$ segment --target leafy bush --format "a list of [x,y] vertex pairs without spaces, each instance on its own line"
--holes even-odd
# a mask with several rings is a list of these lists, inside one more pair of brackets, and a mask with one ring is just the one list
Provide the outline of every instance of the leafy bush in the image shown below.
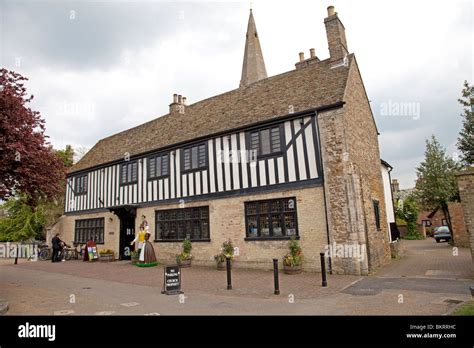
[[303,257],[302,250],[299,244],[299,243],[294,236],[292,236],[288,244],[288,246],[289,252],[284,256],[283,261],[285,265],[293,267],[293,266],[297,266],[301,265],[303,261]]
[[179,254],[176,255],[176,262],[179,263],[186,260],[191,260],[192,258],[191,252],[192,248],[192,244],[190,240],[189,239],[185,239],[183,242],[183,248],[182,246],[183,251]]
[[229,240],[223,242],[221,250],[221,253],[218,254],[214,256],[214,258],[217,263],[221,263],[226,261],[226,257],[230,257],[232,261],[234,254],[234,247],[232,242],[229,238]]
[[185,239],[183,242],[183,253],[185,253],[190,254],[190,253],[192,249],[192,244],[190,240],[189,239]]

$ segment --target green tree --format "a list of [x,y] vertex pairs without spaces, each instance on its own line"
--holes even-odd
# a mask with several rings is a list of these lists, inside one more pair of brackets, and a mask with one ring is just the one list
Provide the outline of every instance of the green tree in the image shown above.
[[451,221],[447,202],[457,200],[459,195],[455,173],[459,170],[459,167],[453,159],[446,155],[446,151],[440,144],[434,135],[430,139],[426,140],[426,144],[425,159],[421,163],[417,169],[417,178],[415,194],[418,201],[423,208],[433,210],[437,208],[441,208],[450,229],[452,231]]
[[66,145],[66,148],[63,150],[56,150],[56,154],[62,159],[65,166],[66,167],[68,168],[72,166],[73,164],[73,160],[75,153],[75,152],[71,145]]
[[459,134],[457,145],[458,148],[461,153],[461,160],[464,165],[469,166],[474,166],[474,87],[466,81],[464,83],[464,87],[462,91],[462,98],[458,99],[459,103],[463,106],[464,111],[461,115],[463,118],[463,127]]
[[23,196],[9,198],[0,208],[6,210],[7,216],[0,218],[0,241],[23,241],[32,238],[42,238],[43,230],[45,223],[45,219],[43,210],[41,206],[35,208],[30,205],[26,196],[22,195]]
[[417,226],[418,215],[420,210],[417,202],[414,196],[409,195],[403,202],[401,209],[399,209],[398,214],[406,223],[408,232],[405,238],[408,239],[424,239],[418,231]]

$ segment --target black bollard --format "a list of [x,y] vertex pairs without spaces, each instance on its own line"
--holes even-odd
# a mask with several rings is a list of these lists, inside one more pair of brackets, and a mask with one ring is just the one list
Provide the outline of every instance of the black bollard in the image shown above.
[[19,253],[18,248],[18,243],[16,246],[16,253],[14,263],[15,265],[18,264],[18,251]]
[[322,287],[327,287],[326,275],[325,260],[325,253],[320,253],[321,266],[322,282]]
[[231,290],[232,289],[231,278],[231,261],[230,257],[227,256],[226,258],[226,262],[227,278],[227,290]]
[[274,293],[275,295],[279,295],[280,293],[279,286],[279,282],[278,259],[274,258],[273,261],[274,279]]

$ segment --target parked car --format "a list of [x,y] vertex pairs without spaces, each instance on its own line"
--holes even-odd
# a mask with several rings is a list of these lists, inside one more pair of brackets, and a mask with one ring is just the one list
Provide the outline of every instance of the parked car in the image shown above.
[[433,235],[437,243],[438,243],[442,240],[444,240],[448,242],[451,240],[451,233],[448,226],[439,226],[434,229],[434,233]]

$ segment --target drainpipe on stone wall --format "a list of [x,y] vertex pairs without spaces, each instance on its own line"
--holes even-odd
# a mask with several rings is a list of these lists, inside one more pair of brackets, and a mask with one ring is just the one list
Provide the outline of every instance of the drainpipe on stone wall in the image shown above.
[[[324,170],[322,154],[321,149],[322,149],[321,144],[319,125],[318,118],[318,113],[319,112],[315,111],[315,117],[317,134],[318,142],[318,151],[320,152],[321,164],[322,181],[323,185],[323,195],[325,211],[326,227],[327,237],[327,241],[329,247],[331,245],[330,240],[328,217],[327,203],[325,189]],[[332,256],[328,255],[328,268],[329,274],[333,275],[332,274],[332,262],[331,257]]]

